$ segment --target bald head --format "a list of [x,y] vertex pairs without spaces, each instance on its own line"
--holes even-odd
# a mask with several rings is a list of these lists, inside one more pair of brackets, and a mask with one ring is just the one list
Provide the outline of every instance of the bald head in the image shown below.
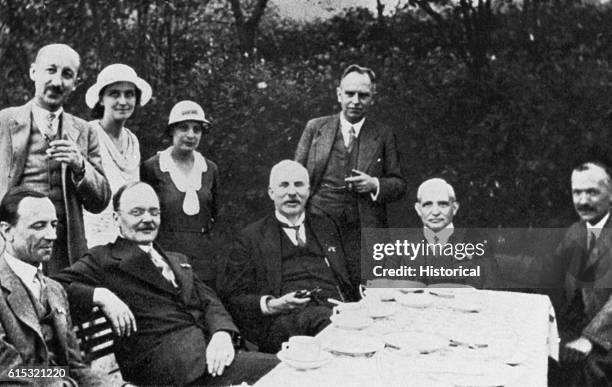
[[274,166],[271,170],[268,192],[270,197],[274,202],[276,211],[292,222],[304,213],[307,200],[310,194],[308,171],[300,164],[291,160],[283,160]]
[[435,232],[437,232],[447,227],[452,221],[459,207],[453,187],[443,179],[439,178],[435,178],[424,181],[419,187],[417,193],[417,201],[415,204],[415,210],[421,219],[424,226]]
[[64,44],[50,44],[40,49],[36,57],[35,61],[30,68],[30,77],[35,85],[35,95],[34,100],[38,106],[51,112],[54,112],[64,105],[69,96],[76,87],[77,75],[80,64],[80,57],[72,48]]

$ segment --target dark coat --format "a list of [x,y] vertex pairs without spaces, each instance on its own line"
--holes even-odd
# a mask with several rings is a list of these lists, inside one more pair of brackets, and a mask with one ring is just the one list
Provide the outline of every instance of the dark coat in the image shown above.
[[27,290],[19,278],[8,265],[4,258],[0,256],[0,287],[2,291],[0,298],[0,383],[10,381],[15,384],[38,385],[41,379],[22,379],[17,381],[6,374],[11,370],[22,367],[49,366],[49,350],[55,355],[55,363],[59,366],[67,366],[71,377],[80,384],[90,386],[108,386],[111,381],[91,371],[83,362],[73,329],[68,307],[66,293],[60,284],[50,279],[46,279],[46,294],[52,319],[53,332],[56,339],[54,348],[49,348],[43,337],[41,326]]
[[[224,293],[228,307],[247,338],[256,343],[260,343],[264,338],[265,332],[275,316],[264,316],[261,310],[260,301],[262,296],[269,295],[276,297],[282,296],[281,291],[282,280],[281,273],[282,266],[281,255],[281,229],[276,218],[271,214],[251,224],[239,233],[230,251],[229,260],[226,268]],[[351,287],[347,272],[345,256],[338,230],[335,224],[327,217],[322,216],[308,215],[306,219],[311,231],[319,242],[330,264],[345,298],[352,300],[356,299],[357,290]]]
[[[67,113],[63,112],[61,116],[61,128],[63,135],[77,144],[85,160],[85,175],[78,185],[73,184],[71,171],[63,163],[61,172],[62,186],[66,216],[69,263],[73,263],[87,251],[87,247],[84,232],[82,208],[92,213],[98,213],[104,210],[110,201],[111,195],[110,187],[103,171],[97,134],[88,122]],[[0,198],[2,198],[10,188],[19,184],[21,180],[27,156],[28,142],[32,125],[32,101],[22,106],[8,108],[0,111]]]
[[[379,195],[374,202],[369,194],[359,196],[358,204],[361,227],[380,228],[387,227],[386,203],[400,199],[406,191],[406,182],[402,174],[395,136],[390,128],[377,123],[371,119],[366,119],[359,135],[359,153],[357,163],[357,169],[371,176],[379,179],[380,187]],[[320,187],[321,181],[327,165],[337,132],[340,128],[340,118],[339,114],[309,120],[307,124],[297,146],[295,160],[305,166],[309,173],[312,192],[316,193]]]
[[179,287],[178,291],[161,275],[149,258],[135,243],[119,238],[115,243],[94,247],[79,261],[55,276],[66,288],[75,313],[88,313],[93,306],[92,301],[94,287],[105,287],[114,293],[127,304],[136,318],[137,332],[128,338],[118,338],[115,342],[115,354],[124,378],[137,384],[185,384],[204,374],[206,367],[206,346],[211,335],[220,330],[238,333],[237,329],[228,313],[212,290],[201,282],[193,273],[186,256],[178,253],[165,252],[158,246],[154,246],[166,259],[175,274]]

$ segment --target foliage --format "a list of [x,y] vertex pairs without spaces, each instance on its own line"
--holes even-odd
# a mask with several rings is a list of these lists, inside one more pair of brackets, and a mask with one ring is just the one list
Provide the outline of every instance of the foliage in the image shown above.
[[417,226],[411,202],[419,182],[433,175],[445,175],[455,184],[462,205],[459,223],[481,227],[512,226],[566,226],[573,218],[569,188],[569,172],[574,161],[586,156],[593,145],[606,149],[611,112],[608,100],[612,90],[610,7],[575,4],[560,7],[541,2],[538,9],[518,7],[512,4],[492,12],[485,55],[487,62],[477,77],[443,25],[411,7],[383,20],[359,8],[329,20],[303,24],[280,20],[268,11],[261,20],[252,55],[242,55],[229,3],[219,0],[143,1],[119,0],[113,8],[98,0],[63,2],[58,0],[0,1],[0,106],[18,105],[29,99],[34,91],[26,71],[38,46],[55,41],[67,42],[83,55],[82,86],[75,92],[67,109],[88,118],[83,95],[102,67],[115,61],[130,64],[154,86],[154,99],[127,123],[140,137],[145,159],[166,145],[160,136],[172,104],[185,97],[200,102],[215,123],[202,142],[202,152],[219,164],[222,182],[220,243],[228,241],[237,229],[265,214],[272,205],[266,194],[268,169],[281,158],[291,158],[306,120],[338,111],[335,92],[338,75],[347,64],[357,62],[374,68],[379,77],[374,115],[396,130],[411,193],[393,208],[392,223],[398,226]]

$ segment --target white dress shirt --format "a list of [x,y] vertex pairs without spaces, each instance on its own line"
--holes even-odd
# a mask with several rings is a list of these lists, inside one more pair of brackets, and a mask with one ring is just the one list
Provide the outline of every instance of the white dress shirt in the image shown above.
[[[454,231],[454,226],[451,221],[446,227],[439,231],[437,233],[427,227],[424,227],[424,235],[427,242],[431,244],[438,243],[442,245],[446,244]],[[436,237],[438,238],[438,242],[434,242]]]
[[[32,113],[34,121],[39,129],[42,133],[52,137],[56,135],[59,128],[59,123],[60,117],[63,112],[63,108],[61,107],[57,110],[55,112],[51,112],[41,107],[34,102],[32,105]],[[54,119],[52,120],[51,131],[49,132],[48,116],[52,113],[54,114]]]
[[161,273],[163,277],[167,280],[172,283],[175,288],[178,288],[175,275],[172,269],[169,265],[163,258],[160,253],[153,248],[152,244],[146,245],[137,244],[137,246],[149,256],[153,264],[158,268],[162,270]]
[[7,264],[20,279],[22,282],[31,292],[37,299],[40,299],[42,284],[40,280],[37,276],[37,272],[38,274],[41,267],[37,267],[23,261],[11,255],[5,251],[3,255]]
[[610,216],[610,215],[609,211],[599,222],[594,225],[591,225],[591,223],[587,221],[586,223],[587,231],[588,231],[587,236],[589,232],[594,234],[595,235],[595,239],[599,238],[600,235]]

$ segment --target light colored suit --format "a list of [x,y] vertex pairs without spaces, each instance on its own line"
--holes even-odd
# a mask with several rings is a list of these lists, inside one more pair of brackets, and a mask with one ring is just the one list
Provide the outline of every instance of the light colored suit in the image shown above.
[[[111,191],[102,169],[99,144],[96,132],[87,122],[63,111],[61,118],[61,128],[64,138],[70,139],[76,143],[85,159],[85,175],[77,186],[73,183],[71,174],[66,165],[62,164],[61,176],[67,227],[68,252],[69,256],[65,263],[72,263],[79,259],[87,250],[84,234],[82,207],[93,213],[99,213],[110,203]],[[10,188],[19,184],[21,180],[27,158],[28,144],[32,126],[32,100],[23,106],[6,108],[0,111],[0,198],[2,198]]]
[[[59,384],[61,380],[22,379],[17,380],[7,375],[10,370],[21,367],[48,366],[52,365],[69,367],[70,378],[63,380],[74,383],[75,379],[81,386],[107,386],[112,384],[108,379],[91,371],[83,362],[72,326],[66,294],[61,285],[46,277],[46,289],[44,290],[48,300],[48,308],[51,314],[51,322],[55,339],[55,348],[49,348],[43,337],[42,329],[34,306],[27,290],[19,278],[8,265],[3,256],[0,256],[0,287],[3,291],[0,295],[0,384],[7,382],[14,384],[36,385],[45,382],[52,386],[54,381]],[[49,364],[49,355],[51,351],[55,356],[55,364]]]

